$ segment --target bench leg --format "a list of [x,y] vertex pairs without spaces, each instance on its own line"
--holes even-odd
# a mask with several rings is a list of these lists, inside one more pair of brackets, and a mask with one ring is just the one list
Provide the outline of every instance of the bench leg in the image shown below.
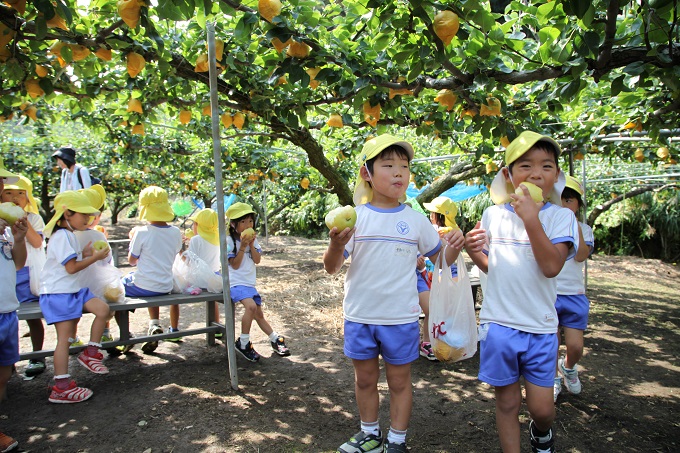
[[[211,327],[216,321],[214,313],[215,307],[215,301],[207,301],[206,304],[206,327]],[[215,346],[215,334],[212,332],[208,332],[206,335],[207,344],[210,346]]]

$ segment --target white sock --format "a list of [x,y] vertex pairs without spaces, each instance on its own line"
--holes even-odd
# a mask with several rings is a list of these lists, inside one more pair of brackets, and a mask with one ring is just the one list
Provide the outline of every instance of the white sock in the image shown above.
[[367,422],[361,421],[361,429],[364,433],[369,434],[374,434],[372,435],[380,436],[380,432],[379,421],[371,422]]
[[245,347],[250,341],[250,335],[248,334],[243,334],[243,332],[240,336],[240,342],[242,347]]
[[406,435],[407,431],[405,430],[402,431],[394,429],[393,427],[390,427],[387,437],[387,441],[391,443],[402,444],[406,443]]
[[158,319],[150,319],[149,323],[149,327],[152,327],[158,325],[160,326],[160,320]]
[[273,342],[277,342],[277,341],[280,336],[276,331],[273,331],[269,336],[270,341]]

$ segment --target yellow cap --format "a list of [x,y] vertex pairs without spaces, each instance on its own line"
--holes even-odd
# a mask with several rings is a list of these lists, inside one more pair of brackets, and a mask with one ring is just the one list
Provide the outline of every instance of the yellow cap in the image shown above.
[[5,184],[4,187],[5,190],[22,190],[26,192],[28,203],[25,208],[25,212],[30,212],[35,214],[39,214],[37,203],[35,199],[32,194],[33,184],[29,179],[22,175],[17,175],[18,178],[16,182],[12,184]]
[[49,238],[56,224],[61,218],[66,210],[70,210],[77,213],[94,214],[99,213],[98,209],[92,207],[87,197],[82,193],[75,191],[67,191],[58,194],[54,200],[54,204],[55,214],[45,227],[43,231],[45,237]]
[[450,199],[448,197],[440,196],[427,203],[423,203],[424,208],[430,211],[444,215],[445,221],[445,226],[456,228],[458,228],[458,226],[455,219],[458,211],[456,204]]
[[[356,205],[364,204],[371,201],[373,192],[370,184],[361,177],[360,172],[361,167],[369,160],[380,154],[383,150],[392,145],[401,147],[406,151],[409,156],[409,160],[413,159],[414,155],[414,151],[412,145],[406,141],[400,139],[389,134],[384,134],[369,140],[365,143],[359,157],[359,169],[355,184],[353,200]],[[404,202],[406,198],[405,194],[400,201]]]
[[157,186],[149,186],[141,191],[139,195],[139,219],[147,221],[168,222],[172,221],[175,217],[174,213],[168,201],[168,196],[165,190]]
[[226,210],[226,216],[231,220],[236,220],[250,213],[255,213],[251,206],[245,203],[238,202],[233,204]]
[[2,178],[4,183],[7,184],[12,184],[16,183],[19,178],[19,176],[6,170],[4,167],[4,163],[2,157],[0,157],[0,178]]
[[90,202],[93,207],[100,210],[103,206],[105,202],[106,198],[106,194],[105,190],[101,184],[97,184],[85,189],[81,189],[78,191],[86,195]]
[[196,223],[198,235],[213,245],[219,245],[218,217],[217,212],[209,208],[204,208],[194,215],[188,218]]
[[582,185],[580,181],[574,177],[567,174],[566,179],[566,187],[568,187],[576,191],[579,195],[583,196],[584,192],[583,186]]
[[561,152],[561,148],[555,140],[549,137],[530,131],[524,131],[514,140],[507,146],[505,153],[505,164],[509,165],[528,151],[539,141],[547,141],[553,145],[557,151],[558,157]]

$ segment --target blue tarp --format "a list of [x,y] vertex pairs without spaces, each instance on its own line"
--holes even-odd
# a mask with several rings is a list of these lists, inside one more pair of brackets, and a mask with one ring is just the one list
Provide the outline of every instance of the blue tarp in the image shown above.
[[[440,196],[445,196],[451,199],[455,202],[459,202],[477,195],[487,190],[485,185],[474,186],[476,185],[469,186],[464,183],[460,182],[453,187],[442,193]],[[426,186],[418,190],[412,182],[407,189],[406,194],[408,198],[415,198],[429,186]]]

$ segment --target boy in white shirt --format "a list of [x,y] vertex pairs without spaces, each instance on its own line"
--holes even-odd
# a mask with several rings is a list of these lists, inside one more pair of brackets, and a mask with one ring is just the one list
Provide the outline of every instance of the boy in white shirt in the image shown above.
[[[555,415],[552,393],[557,347],[556,278],[568,257],[574,254],[578,244],[578,233],[576,220],[572,212],[559,206],[564,179],[558,165],[560,147],[553,139],[526,130],[507,147],[505,155],[506,166],[501,169],[491,185],[491,197],[495,204],[484,211],[482,219],[465,237],[466,248],[474,263],[489,276],[480,316],[480,364],[479,379],[495,387],[496,405],[496,420],[502,451],[506,452],[520,452],[520,426],[518,418],[522,397],[519,379],[524,375],[527,405],[532,418],[529,429],[532,452],[554,452],[554,439],[552,425]],[[525,182],[539,187],[544,201],[537,202],[533,199]],[[522,196],[515,193],[516,188],[521,188]]]
[[[179,228],[168,224],[175,216],[169,203],[167,192],[162,188],[155,186],[149,186],[141,191],[139,195],[139,220],[148,221],[147,225],[136,227],[130,232],[131,238],[128,259],[131,266],[137,266],[137,270],[122,278],[127,297],[151,297],[171,293],[173,286],[173,279],[172,268],[175,257],[180,251],[182,246],[182,235]],[[158,335],[163,333],[159,318],[160,307],[149,307],[148,311],[150,316],[148,335]],[[170,309],[171,325],[177,326],[179,317],[179,305],[172,305]],[[158,345],[158,340],[145,343],[142,347],[142,352],[149,353],[154,352]]]
[[[346,259],[351,256],[351,262],[345,278],[344,317],[344,352],[353,362],[355,373],[355,391],[362,429],[337,449],[341,453],[373,452],[406,453],[406,433],[411,415],[412,401],[411,363],[419,357],[419,320],[420,308],[414,269],[419,253],[435,261],[441,249],[440,238],[426,217],[403,203],[410,176],[410,162],[414,154],[412,146],[407,142],[385,134],[366,142],[360,155],[360,166],[354,191],[357,219],[355,228],[339,231],[335,226],[330,232],[330,243],[323,257],[325,270],[331,274],[338,272]],[[390,427],[385,443],[379,425],[379,355],[383,356],[390,395]],[[447,262],[455,262],[465,240],[460,230],[445,235]]]

